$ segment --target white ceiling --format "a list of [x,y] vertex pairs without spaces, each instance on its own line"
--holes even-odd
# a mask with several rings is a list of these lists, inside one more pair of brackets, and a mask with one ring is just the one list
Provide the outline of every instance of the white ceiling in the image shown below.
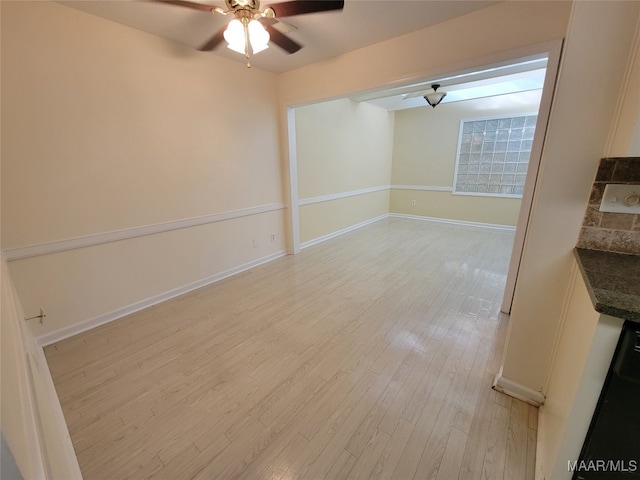
[[502,96],[516,93],[521,94],[531,94],[534,98],[539,96],[543,87],[546,70],[547,60],[546,55],[539,58],[528,59],[489,68],[451,75],[393,88],[387,88],[370,92],[365,92],[350,96],[353,100],[361,102],[368,102],[391,111],[427,106],[427,101],[422,97],[427,93],[432,91],[431,85],[435,84],[439,85],[438,91],[447,93],[441,104],[481,98]]
[[[252,58],[251,62],[254,67],[278,73],[291,70],[414,31],[484,8],[498,2],[492,1],[472,0],[346,0],[344,10],[287,17],[282,27],[292,27],[291,31],[285,33],[304,46],[301,50],[291,55],[274,45]],[[70,7],[177,42],[196,49],[208,41],[229,19],[225,17],[183,7],[146,0],[73,0],[58,2]],[[203,55],[214,54],[245,63],[243,56],[230,50],[222,44],[211,53],[203,51]],[[225,7],[224,0],[192,0],[214,6]],[[282,0],[263,0],[261,7],[277,3]]]
[[[430,26],[489,6],[499,2],[479,0],[345,0],[344,10],[287,17],[275,26],[303,46],[302,50],[290,55],[275,45],[251,58],[252,67],[278,73],[289,71]],[[192,49],[195,55],[217,55],[246,64],[244,56],[227,49],[223,41],[213,52],[194,52],[230,20],[228,17],[151,0],[66,0],[59,3],[184,45],[185,51],[168,46],[168,54],[179,55]],[[512,65],[493,66],[481,71],[465,72],[441,78],[428,79],[419,83],[359,94],[351,98],[356,101],[366,101],[391,111],[428,105],[422,96],[429,91],[432,84],[437,83],[448,93],[442,103],[519,92],[531,92],[542,88],[546,59],[529,59]],[[225,7],[224,0],[190,0],[207,5]],[[277,3],[283,0],[263,0],[261,8]]]

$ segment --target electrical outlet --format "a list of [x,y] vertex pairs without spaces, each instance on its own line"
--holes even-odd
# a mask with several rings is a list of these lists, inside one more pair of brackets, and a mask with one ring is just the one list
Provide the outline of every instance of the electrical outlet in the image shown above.
[[599,210],[601,212],[608,212],[634,214],[640,213],[640,185],[612,184],[607,184],[604,191],[602,201]]
[[256,248],[260,246],[260,243],[259,238],[254,238],[253,241],[253,247]]
[[416,206],[416,200],[411,200],[411,204],[412,206]]
[[275,242],[276,238],[276,234],[274,233],[272,233],[270,239],[271,237],[271,242]]

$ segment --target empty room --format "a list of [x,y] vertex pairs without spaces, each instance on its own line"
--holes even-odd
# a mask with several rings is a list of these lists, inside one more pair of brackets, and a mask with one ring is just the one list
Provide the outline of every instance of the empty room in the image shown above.
[[[594,300],[577,250],[638,258],[638,214],[594,212],[594,193],[610,165],[612,182],[632,187],[640,182],[633,158],[640,156],[640,3],[622,1],[277,1],[97,1],[87,2],[1,1],[2,477],[10,479],[212,479],[572,479],[591,435],[590,423],[619,337],[640,314],[637,306],[604,309]],[[601,241],[605,233],[625,239],[624,245]],[[232,25],[240,27],[240,40],[231,38]]]

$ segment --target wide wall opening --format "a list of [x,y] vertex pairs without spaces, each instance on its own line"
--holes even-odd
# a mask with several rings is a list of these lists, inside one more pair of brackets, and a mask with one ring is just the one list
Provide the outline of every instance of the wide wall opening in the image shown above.
[[[417,83],[355,94],[347,97],[291,108],[289,117],[290,151],[292,165],[294,252],[388,216],[406,217],[512,231],[515,240],[502,310],[509,313],[546,126],[556,67],[550,64],[548,52],[534,56],[430,79]],[[433,85],[446,96],[433,108],[424,97],[434,91]]]

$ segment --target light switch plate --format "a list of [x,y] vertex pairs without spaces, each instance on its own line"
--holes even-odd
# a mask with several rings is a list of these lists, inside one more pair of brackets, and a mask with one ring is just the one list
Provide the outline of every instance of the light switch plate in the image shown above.
[[606,212],[636,214],[640,214],[640,185],[611,184],[607,184],[605,188],[599,212]]

